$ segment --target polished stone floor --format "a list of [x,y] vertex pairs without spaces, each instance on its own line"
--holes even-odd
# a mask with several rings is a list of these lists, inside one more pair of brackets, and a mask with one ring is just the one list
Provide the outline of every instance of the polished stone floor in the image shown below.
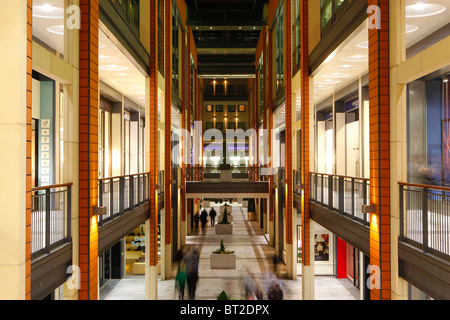
[[[224,290],[231,299],[245,299],[245,281],[251,275],[256,282],[263,288],[264,299],[267,299],[266,290],[268,277],[276,274],[282,284],[284,300],[302,300],[301,275],[295,280],[285,279],[283,266],[279,265],[275,271],[273,261],[274,249],[268,245],[266,238],[256,222],[248,220],[246,209],[238,205],[233,207],[233,235],[216,235],[214,229],[209,223],[206,229],[188,237],[185,250],[189,252],[196,246],[200,251],[199,271],[199,280],[197,285],[196,300],[214,300]],[[111,280],[100,290],[100,300],[145,300],[145,285],[143,276],[127,276],[120,280]],[[315,276],[315,300],[359,300],[359,291],[347,279],[337,279],[331,276]],[[230,270],[214,270],[210,268],[210,253],[219,248],[221,239],[223,239],[226,249],[234,251],[236,255],[236,269]],[[176,274],[177,265],[173,265],[173,271],[171,280],[158,281],[158,300],[178,300],[174,279]],[[184,298],[187,299],[187,292]]]

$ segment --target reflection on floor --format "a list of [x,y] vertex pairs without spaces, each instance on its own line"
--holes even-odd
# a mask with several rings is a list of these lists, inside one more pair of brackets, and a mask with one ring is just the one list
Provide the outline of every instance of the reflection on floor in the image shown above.
[[[214,300],[224,290],[231,299],[245,299],[244,279],[249,271],[265,292],[268,276],[274,272],[273,255],[274,249],[269,246],[265,236],[255,221],[248,221],[246,209],[239,206],[232,206],[233,218],[233,235],[216,235],[213,227],[209,222],[206,229],[195,234],[187,237],[186,252],[196,247],[200,250],[199,277],[196,294],[196,300]],[[110,280],[100,291],[100,300],[145,300],[145,287],[144,276],[126,276],[122,280]],[[336,279],[335,277],[317,276],[315,280],[315,300],[359,300],[359,291],[347,279]],[[227,249],[236,252],[236,269],[230,270],[214,270],[210,268],[210,253],[219,248],[222,238]],[[276,275],[281,279],[283,286],[284,300],[302,300],[302,282],[300,277],[296,280],[288,280],[284,278],[283,267],[277,269]],[[171,279],[163,281],[158,281],[158,300],[174,300],[178,299],[175,289],[176,264],[174,265]],[[267,295],[264,291],[264,299],[267,299]]]

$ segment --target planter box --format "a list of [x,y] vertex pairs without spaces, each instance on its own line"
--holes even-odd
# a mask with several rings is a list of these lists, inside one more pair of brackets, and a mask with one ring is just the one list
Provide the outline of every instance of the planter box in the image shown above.
[[257,216],[256,212],[248,212],[248,220],[251,221],[255,221],[257,220]]
[[[233,220],[233,216],[229,214],[227,216],[228,222],[231,222],[232,224]],[[218,222],[222,221],[223,220],[223,216],[222,214],[218,216],[216,220]]]
[[221,170],[220,173],[220,178],[221,182],[232,182],[232,170]]
[[211,254],[210,257],[210,265],[211,269],[235,269],[236,267],[236,255],[234,254]]
[[232,234],[233,228],[233,224],[216,224],[215,227],[215,234]]

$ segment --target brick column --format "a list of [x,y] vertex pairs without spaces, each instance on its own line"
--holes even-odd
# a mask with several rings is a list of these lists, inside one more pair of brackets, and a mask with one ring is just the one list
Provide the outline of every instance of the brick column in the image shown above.
[[187,63],[187,55],[186,36],[186,32],[182,30],[181,34],[182,40],[181,48],[182,60],[181,75],[182,83],[181,87],[182,101],[181,105],[182,107],[182,132],[180,136],[181,154],[181,182],[182,186],[181,195],[181,224],[180,228],[181,232],[180,239],[180,244],[185,245],[186,229],[186,176],[186,167],[185,158],[188,151],[186,147],[186,143],[185,139],[189,138],[184,135],[186,128],[186,119],[190,116],[186,114],[187,107],[190,102],[186,100],[188,96],[186,92],[188,87],[187,86],[187,69],[186,71]]
[[273,85],[274,81],[273,64],[274,60],[273,49],[273,31],[268,29],[269,34],[268,53],[268,97],[267,105],[268,113],[268,128],[267,132],[268,136],[268,157],[270,157],[269,174],[269,220],[268,231],[270,235],[270,243],[273,247],[275,245],[274,234],[274,204],[273,185],[274,181],[273,170],[273,166],[274,162],[272,134],[273,134]]
[[390,96],[389,87],[389,0],[369,0],[368,6],[375,5],[380,7],[381,29],[369,29],[369,96],[370,150],[370,186],[371,204],[375,206],[375,213],[371,214],[370,221],[370,263],[372,267],[378,267],[380,272],[374,268],[371,277],[372,282],[371,299],[375,300],[382,299],[390,299],[391,293],[390,231],[390,148],[389,107]]
[[[172,80],[172,63],[171,59],[172,49],[172,34],[171,36],[172,28],[172,1],[165,1],[165,104],[164,108],[165,116],[164,118],[165,122],[165,147],[164,149],[165,187],[164,195],[165,199],[164,203],[165,209],[165,234],[164,243],[168,252],[166,252],[166,257],[162,258],[169,263],[171,262],[166,260],[170,253],[171,235],[172,187],[171,160],[171,102]],[[170,269],[169,265],[166,269],[166,271]]]
[[98,206],[98,108],[99,104],[98,61],[98,45],[99,5],[98,0],[80,0],[81,16],[80,45],[80,83],[79,148],[79,259],[81,274],[81,287],[79,293],[79,300],[98,300],[98,216],[93,216],[93,207]]
[[[148,167],[149,175],[149,228],[150,234],[146,235],[147,240],[146,245],[146,267],[149,266],[149,270],[146,270],[146,299],[157,299],[157,279],[156,268],[158,261],[158,192],[157,185],[163,182],[158,180],[158,159],[159,155],[158,142],[158,52],[158,32],[150,32],[150,76],[148,80],[147,78],[149,90],[148,112],[146,114],[146,122],[148,123],[149,137],[149,163]],[[158,24],[158,8],[157,1],[150,2],[150,29],[157,30]]]
[[301,48],[300,68],[301,76],[301,104],[302,108],[301,117],[301,165],[302,197],[301,203],[302,225],[302,263],[306,266],[310,266],[310,228],[309,203],[310,191],[309,176],[310,172],[309,153],[309,102],[309,48],[308,25],[308,0],[302,0],[300,5],[301,7],[300,18],[301,40],[300,38]]
[[286,186],[286,196],[285,200],[286,214],[286,241],[288,245],[292,245],[292,222],[293,200],[293,184],[292,161],[292,80],[292,58],[291,49],[292,45],[291,8],[291,0],[285,0],[284,5],[284,17],[285,23],[284,28],[285,66],[284,64],[285,92],[285,117],[286,121],[285,126],[285,154]]

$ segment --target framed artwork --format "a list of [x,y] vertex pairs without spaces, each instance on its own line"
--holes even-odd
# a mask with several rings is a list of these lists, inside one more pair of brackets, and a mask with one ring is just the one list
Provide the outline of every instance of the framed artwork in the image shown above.
[[245,131],[246,129],[246,123],[244,122],[239,122],[238,125],[238,129],[241,129]]
[[212,122],[206,122],[206,130],[213,129],[214,129],[214,123]]
[[329,262],[329,234],[315,234],[314,237],[314,245],[315,261]]
[[216,105],[216,112],[221,113],[223,112],[223,105]]
[[206,108],[206,112],[214,112],[214,108],[213,105],[207,105]]
[[236,86],[234,85],[228,85],[227,89],[228,93],[234,94],[235,92],[236,94]]
[[206,85],[205,88],[205,93],[209,94],[213,94],[214,91],[213,86],[214,85]]
[[239,94],[243,94],[247,93],[247,86],[245,85],[238,85],[238,92]]
[[228,105],[228,113],[235,113],[236,111],[236,105]]
[[241,112],[245,112],[246,106],[244,105],[239,105],[239,107],[238,111]]
[[42,120],[41,121],[41,128],[50,128],[50,119],[44,119]]
[[228,122],[227,127],[227,129],[234,130],[236,130],[236,123],[234,122],[230,122],[232,121]]
[[223,94],[224,92],[224,86],[222,85],[216,85],[216,94]]

